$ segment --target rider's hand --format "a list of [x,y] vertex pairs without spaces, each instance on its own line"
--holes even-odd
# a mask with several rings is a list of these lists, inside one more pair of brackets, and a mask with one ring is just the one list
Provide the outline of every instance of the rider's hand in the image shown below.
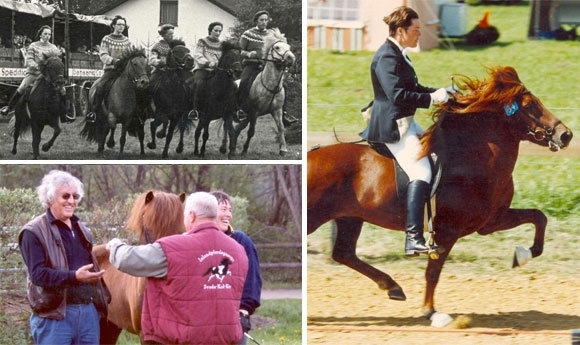
[[445,88],[441,88],[430,94],[431,98],[431,104],[439,104],[447,102],[449,98],[449,96],[446,89]]
[[255,51],[253,51],[249,53],[248,56],[250,58],[256,58],[258,57],[258,53]]
[[218,65],[214,62],[209,62],[208,65],[209,68],[214,68]]

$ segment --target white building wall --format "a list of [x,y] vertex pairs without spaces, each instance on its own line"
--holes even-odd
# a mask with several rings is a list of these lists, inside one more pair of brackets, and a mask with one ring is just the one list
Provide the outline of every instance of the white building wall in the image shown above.
[[[222,33],[222,40],[230,36],[230,29],[234,27],[236,18],[227,12],[205,0],[180,0],[178,3],[178,25],[175,30],[175,37],[183,39],[189,48],[193,49],[198,39],[207,36],[207,28],[210,23],[214,21],[218,21],[224,23],[224,29]],[[120,15],[126,18],[129,25],[129,38],[133,43],[140,44],[146,47],[150,47],[161,38],[158,35],[159,26],[160,4],[160,0],[129,0],[115,8],[104,14],[110,17]]]

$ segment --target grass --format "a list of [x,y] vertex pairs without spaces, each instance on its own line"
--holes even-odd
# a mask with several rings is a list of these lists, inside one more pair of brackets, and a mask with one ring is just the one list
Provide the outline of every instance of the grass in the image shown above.
[[[440,44],[441,48],[410,54],[421,85],[435,87],[446,87],[451,85],[450,76],[460,74],[481,79],[487,77],[486,66],[511,65],[517,70],[520,78],[531,91],[540,98],[551,111],[573,130],[580,126],[580,108],[577,103],[577,99],[580,94],[580,85],[571,71],[580,71],[580,60],[578,56],[578,42],[570,41],[540,40],[531,40],[527,38],[528,26],[531,8],[526,0],[520,5],[505,6],[501,5],[468,6],[468,28],[475,26],[485,10],[490,9],[490,23],[498,28],[501,37],[494,44],[484,47],[468,47],[459,39],[450,40],[455,48],[445,48],[443,39]],[[329,132],[335,127],[337,131],[359,133],[364,127],[359,110],[373,98],[369,69],[374,52],[339,52],[324,50],[308,50],[307,102],[308,120],[308,131],[320,131]],[[420,110],[416,120],[425,127],[431,124],[428,110]]]
[[[277,300],[264,300],[262,305],[252,317],[253,329],[250,333],[252,337],[261,344],[266,345],[272,345],[276,344],[285,345],[298,345],[302,344],[302,313],[301,300],[281,299]],[[120,345],[136,345],[140,344],[139,340],[137,336],[129,333],[123,332],[117,343]],[[247,344],[254,344],[250,339]]]

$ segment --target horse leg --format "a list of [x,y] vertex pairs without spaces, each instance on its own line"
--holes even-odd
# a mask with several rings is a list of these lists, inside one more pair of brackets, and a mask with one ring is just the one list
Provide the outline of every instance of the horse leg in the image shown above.
[[117,342],[119,336],[122,331],[123,330],[107,319],[100,318],[100,345],[115,345]]
[[280,156],[284,156],[287,154],[288,150],[285,138],[285,130],[283,120],[283,109],[281,108],[272,112],[272,116],[275,122],[277,130],[277,134],[278,138],[277,139],[279,143],[279,152]]
[[528,252],[523,254],[524,258],[520,257],[517,250],[514,256],[513,267],[522,266],[529,261],[529,259],[537,257],[543,253],[546,225],[547,227],[547,218],[544,213],[537,209],[509,209],[500,217],[495,219],[493,223],[488,224],[477,232],[481,235],[487,235],[497,231],[508,230],[523,224],[530,223],[534,224],[535,228],[535,232],[533,244],[528,250]]
[[200,122],[196,128],[194,136],[195,145],[194,146],[194,155],[199,157],[200,156],[199,147],[199,140],[201,133],[202,130],[206,123],[202,124]]
[[116,127],[111,127],[109,133],[109,138],[107,142],[107,147],[112,149],[115,145],[115,141],[114,136],[115,138],[115,133]]
[[[248,126],[249,122],[248,118],[246,118],[239,122],[236,126],[234,130],[234,133],[233,138],[230,143],[230,148],[234,147],[232,148],[234,149],[230,151],[230,158],[236,154],[236,150],[237,142],[238,138],[242,131],[243,130]],[[249,114],[248,116],[253,116],[253,114]]]
[[224,132],[222,140],[222,144],[220,148],[220,153],[225,154],[227,150],[228,140],[230,143],[230,148],[229,146],[230,153],[230,157],[233,151],[235,151],[235,145],[233,146],[231,145],[233,141],[233,137],[235,133],[234,131],[233,124],[233,119],[231,118],[226,118],[224,121]]
[[43,143],[42,150],[44,152],[48,152],[53,145],[55,141],[60,134],[61,133],[61,129],[58,125],[58,123],[56,123],[52,126],[53,130],[53,134],[50,140],[44,144]]
[[174,120],[170,120],[169,125],[167,132],[167,134],[165,140],[165,145],[162,154],[162,158],[167,158],[168,156],[168,152],[169,146],[172,140],[176,125],[176,121]]
[[41,134],[45,126],[32,123],[31,127],[32,137],[32,141],[33,159],[38,159],[40,155],[39,154],[39,150],[41,138]]
[[124,152],[124,147],[126,142],[126,138],[127,130],[125,126],[126,125],[122,125],[121,131],[120,142],[119,141],[120,145],[119,157],[121,158]]
[[15,123],[13,137],[13,147],[11,153],[14,155],[18,154],[17,153],[17,145],[18,139],[20,135],[20,124],[21,126],[20,120],[16,114],[15,115]]
[[140,125],[137,131],[140,147],[140,155],[142,158],[145,154],[144,145],[144,139],[145,133],[144,135],[145,130],[144,129],[144,125]]
[[186,126],[184,117],[182,117],[179,121],[179,141],[178,145],[176,149],[176,153],[180,154],[183,152],[184,146],[184,134],[186,127],[184,126]]
[[363,220],[360,218],[352,218],[339,218],[335,219],[337,230],[336,240],[333,249],[332,257],[336,261],[351,268],[356,271],[366,276],[375,282],[381,290],[388,290],[388,295],[390,299],[402,301],[407,299],[401,287],[390,276],[359,259],[356,254],[356,245],[362,229]]
[[157,138],[161,139],[166,137],[167,133],[168,125],[169,120],[165,120],[167,121],[162,121],[162,129],[156,134]]
[[204,127],[204,129],[202,139],[203,139],[201,148],[200,153],[200,154],[202,158],[205,156],[206,144],[209,138],[209,121]]
[[257,119],[256,117],[253,117],[250,121],[246,140],[243,146],[243,149],[241,154],[242,156],[246,155],[249,147],[250,142],[255,133],[255,127]]
[[156,116],[150,124],[151,141],[146,146],[150,149],[155,149],[156,147],[156,135],[155,135],[157,127],[159,126],[160,121]]

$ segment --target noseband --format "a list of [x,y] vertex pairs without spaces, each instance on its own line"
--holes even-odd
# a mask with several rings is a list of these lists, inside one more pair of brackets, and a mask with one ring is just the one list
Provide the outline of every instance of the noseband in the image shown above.
[[[137,57],[131,58],[127,63],[127,76],[130,82],[134,85],[136,85],[138,81],[144,77],[147,77],[147,72],[137,75],[135,68],[132,63],[133,59],[135,59],[139,57],[138,55]],[[132,76],[136,76],[133,79]]]
[[[504,109],[506,116],[511,117],[519,113],[523,113],[526,117],[530,119],[536,124],[537,128],[532,128],[531,126],[527,126],[527,133],[525,134],[532,136],[533,139],[538,142],[546,142],[550,149],[559,149],[552,139],[556,131],[556,127],[562,124],[561,120],[556,121],[556,123],[552,126],[546,126],[540,123],[540,121],[530,114],[526,112],[521,109],[516,101],[515,101],[510,104],[505,105]],[[528,91],[524,93],[530,94],[530,92]]]
[[273,62],[279,69],[291,66],[291,64],[286,62],[286,58],[287,54],[291,53],[291,50],[289,49],[284,52],[284,54],[280,54],[276,51],[274,50],[274,46],[278,43],[282,42],[285,43],[283,40],[278,40],[272,44],[270,48],[267,56],[272,58],[271,59],[267,58],[263,61],[269,62]]

